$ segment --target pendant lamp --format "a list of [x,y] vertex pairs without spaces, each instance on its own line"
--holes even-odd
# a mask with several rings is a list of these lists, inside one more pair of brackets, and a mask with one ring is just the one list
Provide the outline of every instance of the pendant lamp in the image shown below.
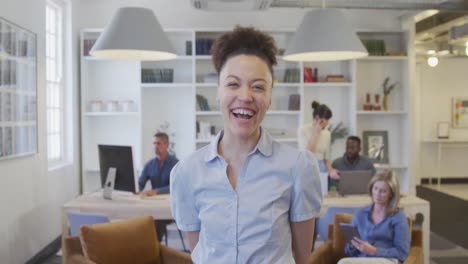
[[104,32],[100,35],[90,52],[91,56],[110,59],[125,60],[152,61],[175,59],[177,56],[173,48],[152,10],[146,8],[134,7],[122,7],[116,12],[109,24],[105,27]]
[[292,40],[286,50],[283,59],[291,61],[334,61],[355,59],[368,56],[368,53],[361,41],[340,10],[323,8],[309,11],[305,15]]

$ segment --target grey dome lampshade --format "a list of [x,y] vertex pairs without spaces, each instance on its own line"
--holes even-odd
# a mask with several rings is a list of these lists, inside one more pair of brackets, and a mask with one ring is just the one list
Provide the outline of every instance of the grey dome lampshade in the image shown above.
[[367,56],[368,53],[357,35],[343,15],[338,9],[316,9],[307,12],[285,52],[283,59],[291,61],[333,61],[354,59]]
[[110,59],[127,60],[152,61],[173,59],[177,57],[173,48],[152,10],[146,8],[134,7],[122,7],[116,12],[109,24],[105,27],[104,32],[100,35],[90,52],[92,56]]

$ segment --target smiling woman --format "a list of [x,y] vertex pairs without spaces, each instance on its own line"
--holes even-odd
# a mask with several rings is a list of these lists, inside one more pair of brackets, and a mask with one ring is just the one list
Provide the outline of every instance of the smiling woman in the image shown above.
[[192,258],[195,263],[306,263],[311,249],[315,216],[319,214],[321,202],[320,180],[318,176],[317,159],[309,152],[301,152],[288,146],[276,142],[261,125],[266,112],[270,108],[273,80],[273,67],[276,63],[276,47],[274,41],[270,36],[252,28],[237,27],[231,32],[225,33],[216,40],[212,49],[214,66],[219,76],[219,83],[216,97],[223,115],[223,129],[211,143],[177,164],[171,172],[171,201],[172,211],[179,229],[188,232],[189,243],[192,250]]

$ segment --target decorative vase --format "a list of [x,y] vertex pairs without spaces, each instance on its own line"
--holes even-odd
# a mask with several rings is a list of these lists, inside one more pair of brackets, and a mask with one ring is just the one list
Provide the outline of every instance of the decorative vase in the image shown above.
[[375,105],[373,106],[373,110],[379,111],[381,110],[381,106],[379,101],[380,97],[380,95],[379,94],[375,94]]
[[384,95],[383,100],[383,109],[384,111],[388,111],[388,95]]
[[366,102],[363,106],[363,110],[368,111],[373,109],[373,106],[371,102],[371,98],[370,93],[366,93]]

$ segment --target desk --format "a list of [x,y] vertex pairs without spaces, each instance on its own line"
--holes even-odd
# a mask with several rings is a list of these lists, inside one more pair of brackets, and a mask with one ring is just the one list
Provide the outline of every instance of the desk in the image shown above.
[[[126,219],[139,216],[150,215],[156,219],[172,219],[170,204],[170,195],[163,195],[155,196],[161,199],[143,199],[135,195],[124,195],[117,192],[113,192],[114,200],[104,200],[101,192],[82,195],[65,204],[62,209],[63,218],[62,221],[62,246],[64,241],[65,237],[69,236],[68,227],[67,211],[75,211],[95,213],[100,213],[108,216],[111,220],[122,219]],[[423,231],[423,245],[424,263],[429,264],[430,211],[429,202],[414,196],[406,196],[401,199],[400,204],[407,215],[414,218],[417,213],[421,213],[424,218],[422,227]],[[323,203],[320,214],[324,214],[329,206],[345,206],[362,207],[371,203],[371,198],[367,195],[353,195],[345,197],[327,197],[323,199]]]
[[[94,213],[104,214],[111,220],[121,220],[139,216],[144,216],[151,215],[154,219],[167,220],[171,220],[172,218],[170,206],[170,199],[169,195],[160,195],[146,199],[142,198],[138,195],[135,195],[114,191],[112,195],[114,200],[108,200],[104,199],[101,192],[97,192],[84,194],[66,203],[62,208],[62,245],[64,245],[65,238],[69,236],[67,211],[72,211]],[[63,263],[65,263],[65,258],[63,258]],[[62,252],[65,249],[62,246]]]
[[[430,244],[430,203],[427,201],[414,196],[409,195],[404,197],[400,201],[400,206],[407,215],[413,219],[414,219],[417,213],[422,214],[424,219],[422,224],[423,238],[423,254],[424,264],[429,264],[430,262],[429,256]],[[326,211],[329,206],[337,206],[344,207],[348,206],[353,207],[363,207],[371,203],[371,198],[367,195],[352,195],[345,197],[324,197],[320,215],[324,215]]]
[[[425,140],[422,142],[427,143],[437,144],[437,183],[440,188],[441,180],[441,165],[442,151],[444,147],[446,148],[450,147],[451,148],[467,148],[468,150],[468,140],[460,140],[440,139],[437,139],[433,140]],[[429,184],[432,185],[432,175],[429,175]]]

